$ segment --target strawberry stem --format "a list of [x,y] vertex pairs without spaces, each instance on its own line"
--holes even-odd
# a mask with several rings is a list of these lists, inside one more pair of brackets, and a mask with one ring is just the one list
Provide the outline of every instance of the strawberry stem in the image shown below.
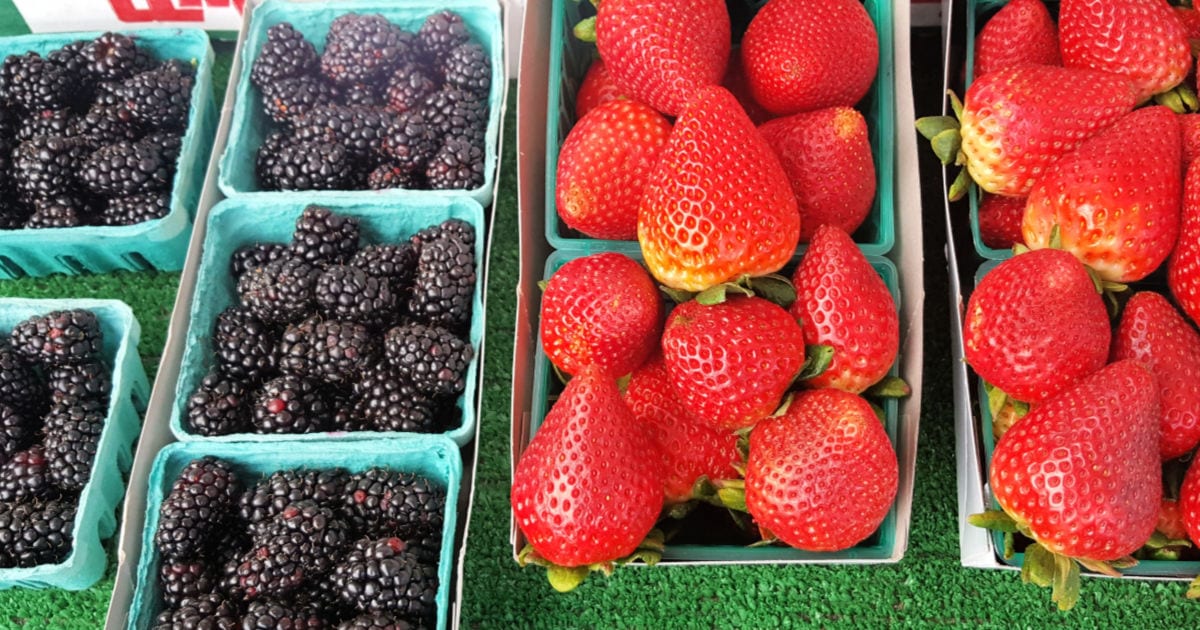
[[579,21],[573,29],[573,33],[576,38],[586,43],[596,43],[596,16],[592,16]]

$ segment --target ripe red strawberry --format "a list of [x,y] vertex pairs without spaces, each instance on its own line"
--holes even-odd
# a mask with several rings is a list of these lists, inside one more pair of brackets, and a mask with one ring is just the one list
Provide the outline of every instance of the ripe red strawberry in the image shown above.
[[1059,158],[1130,111],[1135,103],[1131,84],[1122,76],[1094,71],[1048,66],[1026,66],[996,71],[976,79],[966,93],[960,120],[962,148],[970,175],[983,191],[1010,196],[1026,196],[1045,169]]
[[700,87],[719,85],[724,74],[731,47],[730,20],[723,0],[697,0],[693,2],[673,2],[662,0],[606,0],[598,7],[596,21],[596,42],[600,56],[621,92],[668,115],[678,116]]
[[772,114],[754,100],[748,81],[742,59],[740,48],[733,48],[726,72],[721,84],[735,96],[747,115],[755,125],[760,125],[772,118]]
[[1200,114],[1183,114],[1178,116],[1182,145],[1182,166],[1185,171],[1194,159],[1200,155]]
[[883,378],[894,363],[899,346],[899,322],[896,305],[887,286],[846,232],[835,226],[825,225],[818,229],[792,279],[798,297],[789,310],[792,315],[802,323],[805,343],[809,345],[830,345],[834,350],[831,362],[825,371],[805,383],[812,387],[829,387],[858,394]]
[[1009,249],[1015,244],[1024,242],[1021,229],[1027,198],[985,194],[978,208],[978,220],[980,240],[988,247],[996,249]]
[[644,192],[639,211],[638,237],[648,269],[664,286],[690,291],[699,291],[748,274],[754,276],[772,273],[783,267],[793,254],[799,238],[800,218],[794,195],[779,160],[737,103],[736,99],[722,87],[702,88],[677,119],[670,138]]
[[1163,498],[1161,505],[1156,526],[1156,530],[1171,540],[1188,540],[1187,530],[1184,521],[1184,515],[1177,500]]
[[1107,358],[1111,336],[1108,314],[1103,300],[1086,268],[1070,254],[1060,250],[1045,249],[1026,252],[1004,261],[984,276],[970,297],[965,314],[965,360],[982,378],[1017,400],[1038,404],[1103,367]]
[[578,567],[611,561],[631,554],[651,530],[663,505],[662,470],[654,443],[620,397],[616,383],[600,370],[589,366],[571,380],[522,455],[514,472],[511,502],[519,528],[541,557],[561,567]]
[[1187,169],[1184,187],[1184,197],[1180,222],[1178,242],[1168,264],[1168,285],[1182,311],[1194,322],[1200,322],[1200,162],[1193,162]]
[[737,449],[737,435],[733,432],[716,429],[696,418],[682,406],[677,397],[661,355],[650,359],[632,374],[624,398],[632,413],[648,430],[658,447],[663,459],[665,503],[672,504],[686,502],[691,498],[693,486],[699,477],[706,476],[711,479],[732,479],[740,476],[732,464],[740,459]]
[[979,77],[994,71],[1022,65],[1042,65],[1061,66],[1062,62],[1059,47],[1057,27],[1042,0],[1014,0],[1004,6],[986,23],[976,39],[974,67],[974,76]]
[[1111,360],[1136,359],[1154,374],[1157,380],[1162,408],[1160,454],[1163,460],[1174,459],[1192,450],[1200,441],[1200,336],[1164,297],[1154,292],[1138,292],[1127,302],[1113,339]]
[[798,323],[782,308],[761,298],[738,296],[719,304],[706,306],[693,300],[677,306],[669,317],[661,339],[664,361],[680,402],[698,418],[713,427],[732,430],[750,426],[775,411],[786,391],[802,367],[805,357],[803,333]]
[[1172,89],[1185,78],[1191,66],[1191,54],[1186,32],[1178,17],[1166,2],[1155,0],[1062,0],[1059,11],[1059,31],[1062,59],[1064,66],[1113,72],[1129,77],[1135,86],[1136,101],[1140,103],[1154,95]]
[[742,41],[742,56],[752,93],[756,101],[775,114],[784,115],[841,105],[854,106],[865,96],[875,78],[879,56],[878,38],[874,24],[862,3],[855,0],[770,0],[756,15],[748,27]]
[[1127,283],[1145,278],[1167,259],[1178,236],[1181,199],[1181,145],[1176,114],[1164,106],[1136,109],[1049,167],[1030,192],[1022,227],[1024,242],[1032,249],[1047,248],[1057,227],[1063,249],[1069,251],[1107,280]]
[[590,65],[576,95],[576,120],[582,119],[592,109],[602,104],[622,98],[622,93],[613,80],[602,59],[595,59]]
[[593,238],[621,240],[637,240],[638,209],[644,187],[670,134],[671,125],[664,117],[648,106],[631,100],[620,100],[600,105],[577,122],[564,141],[558,157],[556,180],[556,210],[566,225]]
[[870,212],[876,189],[876,178],[867,126],[862,114],[850,107],[834,107],[771,120],[758,129],[779,158],[795,195],[800,214],[800,242],[808,242],[819,227],[826,224],[836,225],[851,235],[860,226]]
[[1194,543],[1200,544],[1200,462],[1200,458],[1193,458],[1192,463],[1189,467],[1184,479],[1180,492],[1179,507],[1184,525],[1189,539]]
[[784,414],[761,421],[751,432],[745,484],[747,509],[758,524],[790,546],[811,551],[834,551],[849,548],[873,534],[891,508],[898,486],[898,462],[893,446],[869,403],[858,396],[836,390],[816,390],[798,395]]
[[578,374],[585,366],[598,365],[615,378],[631,372],[647,359],[656,347],[662,324],[662,300],[655,284],[641,266],[626,256],[616,253],[599,253],[567,262],[551,277],[542,296],[541,311],[541,337],[543,350],[552,363],[567,374]]

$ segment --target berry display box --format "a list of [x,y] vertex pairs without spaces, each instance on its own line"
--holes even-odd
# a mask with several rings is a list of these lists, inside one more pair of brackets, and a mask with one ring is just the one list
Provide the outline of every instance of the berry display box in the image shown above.
[[[547,389],[553,377],[540,354],[538,314],[540,295],[537,282],[565,258],[605,250],[600,244],[555,252],[546,227],[555,213],[547,180],[553,176],[556,144],[549,136],[561,121],[570,121],[573,108],[551,94],[556,90],[573,94],[584,68],[573,68],[564,79],[559,65],[573,54],[557,50],[554,44],[563,45],[561,31],[564,14],[550,2],[531,2],[526,7],[520,74],[525,77],[558,76],[560,81],[521,81],[518,97],[518,170],[520,209],[520,278],[518,286],[511,419],[511,454],[515,465],[545,413]],[[895,133],[890,127],[881,142],[894,142],[895,152],[878,170],[880,190],[895,191],[879,202],[890,201],[890,207],[882,211],[894,216],[894,247],[881,249],[888,256],[871,258],[886,277],[894,270],[890,285],[900,298],[901,345],[897,371],[913,388],[913,395],[900,401],[895,410],[892,436],[900,465],[900,483],[895,506],[884,527],[861,547],[835,554],[810,554],[782,548],[755,549],[737,546],[693,545],[668,546],[662,564],[682,564],[895,563],[903,557],[908,541],[920,406],[924,292],[923,287],[921,213],[918,184],[915,133]],[[891,55],[879,69],[880,78],[875,91],[906,96],[888,101],[888,120],[912,120],[908,3],[898,1],[876,9],[889,15],[889,34],[881,34],[880,41],[891,40]],[[525,545],[514,520],[510,524],[513,556]],[[636,256],[637,245],[622,251]]]
[[[348,195],[374,199],[395,200],[415,195],[454,197],[468,195],[483,206],[491,204],[496,174],[502,108],[505,95],[503,37],[499,4],[493,0],[427,0],[400,2],[385,0],[339,0],[327,2],[292,2],[280,0],[266,0],[253,13],[240,51],[241,71],[236,75],[236,100],[228,141],[220,161],[219,187],[226,197],[255,192],[318,202],[323,199]],[[473,190],[411,191],[398,189],[379,191],[262,191],[258,184],[255,169],[256,152],[273,125],[261,109],[259,90],[250,83],[251,66],[264,44],[269,27],[284,21],[289,22],[321,51],[330,25],[338,16],[351,12],[377,13],[406,30],[416,33],[428,15],[442,10],[451,10],[460,14],[471,31],[473,38],[483,46],[491,58],[492,76],[489,98],[489,117],[485,142],[485,172],[483,185]]]
[[[364,449],[354,443],[322,441],[265,444],[257,443],[175,443],[161,450],[154,462],[149,478],[149,489],[142,533],[144,551],[137,566],[137,589],[133,596],[126,627],[130,630],[141,630],[152,626],[159,597],[158,576],[159,554],[154,544],[161,504],[178,475],[189,462],[205,456],[214,456],[233,464],[243,484],[252,483],[261,477],[277,471],[299,468],[310,469],[344,468],[353,473],[380,466],[399,471],[419,474],[446,489],[447,497],[457,497],[462,481],[462,461],[457,444],[439,435],[394,439],[382,439],[373,443],[371,449]],[[449,606],[457,512],[449,508],[445,513],[442,535],[442,544],[438,567],[437,628],[443,630],[451,624]]]
[[[144,46],[159,59],[178,59],[195,64],[196,74],[186,128],[171,191],[170,212],[162,218],[126,226],[86,226],[67,228],[0,230],[0,279],[53,274],[105,273],[117,270],[178,270],[182,267],[210,152],[217,113],[213,103],[212,82],[213,51],[206,33],[198,29],[148,29],[130,32],[139,46]],[[95,39],[101,32],[30,35],[0,38],[0,58],[32,51],[43,54],[80,39]]]
[[80,299],[60,300],[14,299],[0,299],[0,331],[6,334],[21,321],[56,310],[87,309],[98,315],[103,336],[101,356],[112,369],[112,388],[105,423],[100,436],[90,478],[81,493],[72,533],[74,542],[70,554],[59,564],[0,569],[0,588],[62,588],[72,590],[86,589],[102,578],[109,564],[104,542],[115,532],[117,525],[116,514],[125,493],[125,475],[131,468],[133,447],[141,426],[141,414],[149,395],[149,386],[137,349],[140,336],[140,327],[130,308],[121,301]]
[[[581,41],[572,34],[572,26],[583,16],[595,13],[587,2],[554,2],[550,18],[549,69],[545,110],[545,237],[551,248],[587,252],[613,251],[628,253],[640,251],[637,241],[606,240],[589,238],[565,225],[555,210],[556,168],[560,148],[575,121],[575,95],[595,54],[595,46]],[[886,255],[892,248],[896,239],[894,170],[895,164],[895,99],[893,33],[893,9],[887,0],[865,0],[864,6],[877,28],[879,38],[879,59],[878,72],[870,90],[859,108],[866,119],[877,178],[877,189],[873,205],[865,221],[852,237],[867,255]],[[754,7],[765,3],[760,0],[740,0],[744,4]],[[907,15],[908,6],[905,2],[902,6]]]

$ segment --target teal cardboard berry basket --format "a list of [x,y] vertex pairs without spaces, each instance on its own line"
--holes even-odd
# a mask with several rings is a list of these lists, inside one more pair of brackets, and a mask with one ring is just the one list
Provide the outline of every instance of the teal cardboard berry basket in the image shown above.
[[[105,273],[117,270],[178,270],[182,268],[212,145],[217,116],[213,103],[212,84],[213,52],[206,33],[199,29],[149,29],[129,32],[139,46],[148,49],[158,60],[177,59],[194,65],[196,72],[186,128],[171,190],[170,211],[165,217],[127,226],[87,226],[63,228],[0,230],[0,279],[53,274]],[[64,45],[83,39],[95,39],[102,32],[45,34],[0,38],[0,58],[32,51],[43,55]]]
[[117,523],[116,514],[125,492],[125,477],[132,465],[132,449],[141,429],[141,415],[149,396],[149,385],[137,349],[141,329],[129,307],[122,302],[111,300],[69,300],[0,299],[0,329],[5,335],[22,320],[57,310],[88,309],[98,316],[103,336],[101,355],[112,370],[112,386],[105,424],[100,435],[89,480],[81,492],[72,533],[73,543],[69,554],[62,563],[23,568],[0,568],[0,588],[59,588],[71,590],[84,590],[102,578],[109,564],[103,541],[115,532]]

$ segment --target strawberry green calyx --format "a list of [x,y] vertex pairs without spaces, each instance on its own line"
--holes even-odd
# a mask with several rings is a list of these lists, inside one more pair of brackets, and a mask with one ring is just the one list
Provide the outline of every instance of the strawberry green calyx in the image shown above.
[[1193,89],[1184,84],[1180,84],[1170,90],[1156,95],[1152,98],[1156,104],[1166,106],[1177,114],[1186,114],[1200,111],[1200,100]]
[[948,190],[949,201],[957,201],[964,197],[971,189],[973,182],[965,166],[966,157],[962,150],[961,119],[963,108],[962,100],[951,90],[947,90],[954,116],[930,116],[917,119],[915,123],[918,132],[929,141],[934,152],[944,166],[954,165],[962,167]]
[[769,274],[762,276],[753,277],[749,275],[743,275],[734,282],[722,283],[693,295],[698,303],[709,306],[725,302],[729,294],[742,295],[749,297],[757,296],[780,306],[785,309],[789,308],[796,299],[796,291],[792,283],[784,276],[777,274]]
[[885,377],[880,381],[863,392],[863,397],[880,399],[893,398],[904,398],[911,395],[911,388],[903,378],[889,375]]
[[651,567],[660,561],[665,547],[663,531],[654,528],[631,554],[613,561],[574,567],[565,567],[552,563],[538,554],[532,545],[528,545],[517,555],[517,561],[521,568],[531,564],[547,568],[547,580],[555,590],[561,593],[569,592],[579,586],[593,572],[599,572],[609,577],[616,567],[639,561]]
[[797,381],[803,381],[810,380],[819,376],[827,370],[832,362],[835,351],[833,347],[829,345],[820,344],[806,346],[806,357],[801,369],[796,378]]
[[1185,596],[1189,599],[1195,600],[1200,599],[1200,575],[1196,579],[1191,582]]
[[586,43],[596,44],[596,16],[592,16],[579,21],[573,28],[573,33],[576,38]]

